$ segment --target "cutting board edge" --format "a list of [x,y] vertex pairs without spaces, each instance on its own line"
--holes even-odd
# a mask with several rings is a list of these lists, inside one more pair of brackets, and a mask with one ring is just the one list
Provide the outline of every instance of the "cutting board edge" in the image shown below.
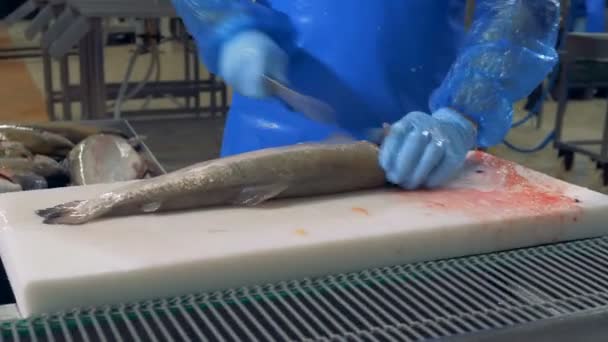
[[[261,285],[288,280],[322,276],[332,274],[355,272],[374,267],[387,267],[425,261],[439,260],[528,247],[558,242],[568,241],[605,235],[606,231],[591,225],[592,221],[586,221],[591,224],[577,225],[579,229],[571,229],[557,241],[553,238],[539,237],[533,241],[512,243],[509,247],[497,248],[488,244],[480,244],[466,252],[454,252],[455,248],[468,242],[462,230],[458,231],[460,242],[452,240],[449,248],[444,248],[432,258],[418,253],[413,257],[398,253],[387,255],[386,250],[397,247],[393,243],[412,234],[397,233],[373,240],[357,239],[345,254],[346,247],[342,241],[328,242],[333,248],[326,246],[318,246],[314,249],[303,247],[289,249],[283,248],[244,255],[233,255],[227,258],[208,261],[203,266],[199,260],[177,266],[170,264],[142,269],[138,271],[147,275],[148,281],[143,281],[132,271],[109,277],[105,274],[98,274],[94,276],[83,276],[83,283],[66,284],[66,279],[24,281],[15,295],[19,297],[18,306],[24,317],[50,312],[70,310],[61,304],[62,298],[71,297],[82,288],[95,288],[104,289],[95,293],[96,301],[84,300],[77,302],[74,306],[113,305],[142,300],[149,300],[187,294],[221,290],[245,286]],[[272,260],[278,260],[279,265],[290,260],[289,265],[295,271],[287,272],[276,271],[265,274],[257,272],[255,266],[268,272],[278,262]],[[213,282],[205,281],[204,274],[222,274],[231,275],[233,279]],[[158,282],[162,279],[169,279],[182,285],[174,291],[164,291],[166,284]],[[147,296],[137,289],[136,283],[155,284],[156,288],[151,286],[146,290]],[[121,297],[107,290],[113,288],[120,289]],[[388,246],[379,240],[392,241],[393,245]],[[556,223],[548,221],[542,225],[548,227]],[[336,264],[341,260],[348,261],[348,264]],[[436,242],[435,248],[446,247]],[[325,252],[320,254],[316,251],[325,248]],[[198,277],[191,278],[193,273],[199,273]],[[414,242],[420,248],[430,248],[420,246],[420,242]],[[257,260],[254,264],[243,262]],[[523,230],[520,235],[525,236]]]

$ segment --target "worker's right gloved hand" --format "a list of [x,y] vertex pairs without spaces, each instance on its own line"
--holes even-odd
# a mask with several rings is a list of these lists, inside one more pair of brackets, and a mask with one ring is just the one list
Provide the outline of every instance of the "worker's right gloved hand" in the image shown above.
[[245,96],[256,98],[263,98],[271,95],[263,76],[265,74],[282,82],[286,82],[286,77],[288,58],[287,53],[282,49],[267,35],[259,31],[244,31],[224,43],[220,50],[219,59],[219,74],[235,91]]

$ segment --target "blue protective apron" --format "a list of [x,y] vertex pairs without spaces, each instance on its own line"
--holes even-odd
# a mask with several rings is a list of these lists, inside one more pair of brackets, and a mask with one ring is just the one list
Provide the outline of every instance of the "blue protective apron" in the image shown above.
[[439,86],[456,56],[464,34],[464,0],[267,0],[265,4],[290,16],[297,33],[297,50],[290,55],[289,82],[294,89],[326,101],[335,109],[338,117],[338,125],[330,126],[310,121],[301,114],[292,112],[276,99],[258,100],[234,94],[225,130],[221,155],[225,156],[265,148],[326,139],[332,135],[346,133],[361,140],[365,128],[381,127],[384,122],[393,123],[412,110],[428,111],[428,102],[431,92]]
[[568,30],[572,31],[601,33],[606,31],[606,17],[605,19],[606,4],[605,0],[571,0],[570,7],[570,12],[571,20],[569,24]]

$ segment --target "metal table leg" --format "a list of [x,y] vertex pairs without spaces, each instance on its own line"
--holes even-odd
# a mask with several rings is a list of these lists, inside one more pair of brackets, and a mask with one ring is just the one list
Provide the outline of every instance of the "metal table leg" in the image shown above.
[[43,77],[45,96],[47,110],[47,114],[51,122],[57,120],[54,104],[54,99],[52,71],[52,61],[47,49],[41,49],[42,53],[43,73]]
[[[184,56],[184,78],[186,82],[191,81],[191,72],[190,67],[191,69],[190,58],[190,51],[188,35],[184,32],[182,44],[183,42]],[[185,98],[185,107],[189,110],[191,107],[191,99],[190,95],[186,95]]]
[[69,54],[60,59],[60,77],[62,96],[63,120],[73,120],[71,108],[71,94],[70,90],[69,69]]
[[221,85],[221,113],[222,115],[226,115],[227,114],[228,102],[227,86],[222,82]]
[[91,58],[91,72],[90,87],[92,104],[91,109],[92,110],[91,115],[94,119],[106,118],[107,111],[106,104],[105,68],[104,61],[104,47],[102,22],[100,18],[91,19]]
[[79,84],[80,90],[81,117],[81,119],[86,120],[91,118],[90,92],[89,88],[90,82],[90,75],[88,70],[90,62],[90,51],[90,31],[81,41],[79,47],[79,58],[80,80]]
[[90,30],[82,41],[80,47],[80,60],[81,80],[80,84],[82,88],[81,100],[83,111],[83,118],[90,119],[100,119],[105,118],[107,113],[106,106],[106,95],[104,59],[104,48],[102,24],[101,19],[93,17],[90,21]]
[[[194,73],[194,81],[197,85],[201,79],[200,74],[200,65],[196,48],[192,49],[191,56],[192,54]],[[197,91],[194,100],[194,108],[195,112],[199,117],[202,114],[201,109],[201,96],[200,91]],[[215,91],[212,90],[210,95],[215,103]]]

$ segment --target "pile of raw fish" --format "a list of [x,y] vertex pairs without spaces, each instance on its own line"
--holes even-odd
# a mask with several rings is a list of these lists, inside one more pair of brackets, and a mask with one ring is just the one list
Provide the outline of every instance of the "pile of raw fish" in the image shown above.
[[142,179],[148,172],[147,163],[140,152],[140,143],[133,139],[129,140],[121,131],[63,122],[52,122],[37,124],[0,124],[0,193],[62,187],[72,185],[83,185]]

